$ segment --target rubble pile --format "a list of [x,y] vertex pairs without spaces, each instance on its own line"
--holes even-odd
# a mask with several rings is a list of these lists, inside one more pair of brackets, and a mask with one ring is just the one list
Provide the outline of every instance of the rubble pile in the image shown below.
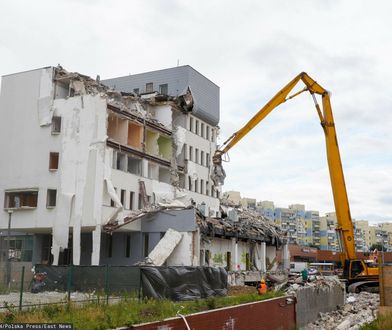
[[[283,233],[279,227],[255,211],[249,210],[244,210],[237,208],[225,207],[225,205],[221,205],[222,213],[222,218],[217,218],[205,217],[200,212],[198,213],[197,222],[200,228],[200,232],[205,236],[210,236],[234,237],[266,242],[272,245],[281,246],[283,243]],[[229,212],[234,212],[235,214],[234,218],[228,216]]]
[[348,294],[346,300],[346,304],[337,310],[327,313],[320,313],[319,319],[309,324],[305,328],[305,330],[317,330],[321,329],[330,330],[334,329],[341,330],[355,330],[368,323],[372,322],[377,316],[377,311],[379,303],[379,294],[364,292],[357,294]]
[[147,121],[165,130],[165,126],[157,120],[153,118],[151,114],[147,111],[148,105],[157,104],[161,102],[166,102],[171,101],[180,108],[185,111],[189,111],[189,107],[193,107],[193,101],[184,104],[184,99],[193,96],[181,95],[175,97],[166,95],[162,95],[156,92],[141,96],[133,92],[121,92],[110,88],[100,82],[99,75],[95,80],[88,76],[75,72],[69,72],[59,65],[55,69],[55,80],[69,86],[69,96],[82,95],[100,95],[107,98],[108,105]]
[[344,285],[337,276],[310,276],[308,281],[304,281],[300,275],[295,277],[291,276],[290,277],[283,287],[278,289],[282,289],[285,287],[286,294],[291,295],[296,295],[296,291],[297,291],[304,287],[311,287],[316,288],[320,290],[326,289],[327,290],[335,286],[341,286],[342,289],[344,289]]

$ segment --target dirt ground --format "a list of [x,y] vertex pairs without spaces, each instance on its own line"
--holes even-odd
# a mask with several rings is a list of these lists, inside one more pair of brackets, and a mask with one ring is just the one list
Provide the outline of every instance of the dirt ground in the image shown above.
[[234,296],[243,294],[256,293],[257,291],[255,287],[251,286],[229,286],[228,291],[228,296]]

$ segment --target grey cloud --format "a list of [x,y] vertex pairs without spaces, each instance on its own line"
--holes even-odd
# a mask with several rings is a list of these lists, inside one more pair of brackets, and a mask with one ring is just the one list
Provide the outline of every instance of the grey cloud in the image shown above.
[[319,72],[323,72],[326,76],[331,74],[340,75],[350,72],[360,72],[361,76],[365,76],[372,71],[373,64],[371,59],[364,55],[355,55],[348,53],[339,53],[333,54],[324,49],[317,47],[315,43],[311,43],[303,38],[295,37],[288,33],[281,32],[273,35],[270,39],[260,41],[260,44],[249,51],[248,56],[254,65],[266,71],[271,78],[281,74],[285,77],[288,72],[299,72],[305,69],[310,73],[314,70]]

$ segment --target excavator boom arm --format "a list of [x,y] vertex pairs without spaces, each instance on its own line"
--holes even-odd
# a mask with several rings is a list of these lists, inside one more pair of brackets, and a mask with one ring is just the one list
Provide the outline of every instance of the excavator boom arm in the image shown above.
[[[222,165],[222,156],[226,153],[269,114],[273,110],[281,104],[305,91],[309,91],[312,95],[325,137],[326,143],[327,157],[335,207],[338,224],[337,229],[343,251],[342,262],[346,259],[356,259],[353,226],[349,206],[343,171],[338,144],[329,93],[313,79],[303,71],[285,86],[238,131],[233,134],[215,153],[213,157],[214,169],[213,181],[217,184],[222,183],[225,175]],[[305,88],[291,96],[288,96],[291,91],[297,84],[301,80],[305,84]],[[314,94],[321,95],[322,99],[322,111],[321,111]]]

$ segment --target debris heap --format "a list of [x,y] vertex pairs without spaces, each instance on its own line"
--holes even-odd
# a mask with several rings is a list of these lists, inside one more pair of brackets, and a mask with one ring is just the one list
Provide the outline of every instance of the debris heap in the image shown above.
[[[225,209],[223,204],[222,211],[222,217],[220,218],[205,217],[199,211],[197,214],[197,223],[199,226],[201,234],[206,237],[235,237],[240,239],[255,240],[253,241],[265,242],[271,245],[282,246],[284,237],[283,234],[279,227],[255,211],[249,210],[244,210],[237,208],[227,208]],[[234,217],[230,217],[228,213],[235,213]]]
[[349,293],[346,299],[346,304],[337,310],[327,313],[320,313],[319,319],[310,324],[305,327],[305,330],[317,330],[321,329],[330,330],[334,329],[341,330],[355,330],[359,329],[364,325],[373,321],[377,316],[377,311],[379,303],[379,294],[364,292],[357,294]]

